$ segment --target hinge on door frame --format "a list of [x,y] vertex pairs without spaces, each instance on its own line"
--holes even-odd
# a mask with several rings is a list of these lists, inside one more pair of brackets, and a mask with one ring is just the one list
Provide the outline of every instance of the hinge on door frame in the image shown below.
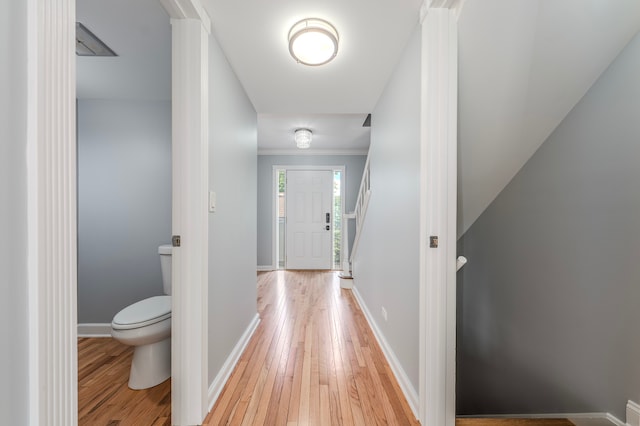
[[429,239],[429,247],[432,248],[438,248],[438,236],[430,236]]
[[180,247],[181,245],[181,239],[180,235],[175,235],[173,236],[172,237],[172,247]]

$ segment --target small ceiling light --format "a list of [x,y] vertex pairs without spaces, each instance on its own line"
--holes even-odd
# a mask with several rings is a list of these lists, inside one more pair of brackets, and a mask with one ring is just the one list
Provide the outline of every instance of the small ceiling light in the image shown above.
[[296,129],[294,135],[294,139],[298,148],[301,149],[309,149],[312,138],[312,132],[308,129]]
[[307,18],[296,23],[291,29],[288,36],[290,53],[297,62],[305,65],[314,66],[322,65],[327,63],[334,59],[337,54],[339,37],[337,31],[334,26],[325,20],[314,18]]

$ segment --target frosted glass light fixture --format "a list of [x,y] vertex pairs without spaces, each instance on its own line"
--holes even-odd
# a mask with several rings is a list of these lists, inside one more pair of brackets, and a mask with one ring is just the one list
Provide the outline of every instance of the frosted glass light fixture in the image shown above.
[[309,149],[312,137],[312,132],[307,129],[297,129],[294,134],[294,139],[298,148],[301,149]]
[[338,33],[334,26],[327,21],[316,18],[307,18],[296,23],[291,29],[288,36],[290,53],[297,62],[305,65],[314,66],[322,65],[327,63],[334,59],[337,54],[339,37]]

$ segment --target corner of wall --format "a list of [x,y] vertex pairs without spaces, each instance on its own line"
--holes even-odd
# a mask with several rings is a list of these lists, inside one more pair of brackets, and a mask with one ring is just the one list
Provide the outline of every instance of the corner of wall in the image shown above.
[[630,400],[626,404],[626,426],[640,426],[640,405]]

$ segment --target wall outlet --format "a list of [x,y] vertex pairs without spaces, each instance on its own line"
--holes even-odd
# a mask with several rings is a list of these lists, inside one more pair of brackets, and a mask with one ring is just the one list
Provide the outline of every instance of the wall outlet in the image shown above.
[[388,321],[388,318],[386,309],[383,306],[381,309],[382,315],[385,321]]

